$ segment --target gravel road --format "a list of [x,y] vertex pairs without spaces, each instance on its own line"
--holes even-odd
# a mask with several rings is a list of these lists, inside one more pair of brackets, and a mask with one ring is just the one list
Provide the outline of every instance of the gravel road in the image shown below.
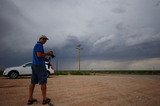
[[[110,75],[95,75],[79,76],[75,75],[61,76],[52,76],[52,77],[48,79],[48,89],[47,96],[52,99],[52,102],[47,106],[160,106],[160,75],[112,75],[108,74]],[[28,97],[28,86],[30,82],[30,77],[22,77],[19,79],[9,79],[4,77],[0,77],[0,106],[26,106],[27,101]],[[38,99],[37,103],[33,104],[33,106],[42,106],[42,103],[41,90],[39,85],[36,85],[35,91],[34,93],[34,97]]]

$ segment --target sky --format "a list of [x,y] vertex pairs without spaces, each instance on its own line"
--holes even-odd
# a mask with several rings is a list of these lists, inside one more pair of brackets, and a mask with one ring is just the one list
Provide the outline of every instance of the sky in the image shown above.
[[32,50],[38,39],[40,35],[45,34],[49,39],[45,45],[44,44],[45,51],[53,50],[57,56],[52,60],[54,64],[58,63],[58,69],[63,70],[73,70],[78,69],[78,52],[76,49],[76,45],[81,44],[82,49],[81,52],[81,69],[86,70],[107,70],[124,69],[128,70],[137,69],[160,69],[160,7],[160,0],[0,0],[0,46],[1,44],[0,53],[0,67],[17,66],[32,60]]

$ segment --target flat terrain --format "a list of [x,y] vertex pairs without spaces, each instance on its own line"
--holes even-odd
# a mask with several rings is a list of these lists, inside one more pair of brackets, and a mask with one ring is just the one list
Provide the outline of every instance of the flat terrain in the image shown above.
[[[48,90],[47,94],[52,100],[51,104],[48,105],[53,106],[106,106],[160,106],[160,75],[114,75],[108,74],[110,75],[103,75],[75,76],[70,75],[66,76],[52,76],[52,77],[48,79]],[[27,101],[28,97],[28,86],[30,82],[30,78],[24,77],[23,77],[19,79],[12,80],[7,78],[1,77],[0,78],[0,106],[26,106]],[[35,90],[34,97],[38,99],[38,103],[33,104],[33,106],[41,106],[41,102],[42,102],[40,86],[38,85],[37,85]]]

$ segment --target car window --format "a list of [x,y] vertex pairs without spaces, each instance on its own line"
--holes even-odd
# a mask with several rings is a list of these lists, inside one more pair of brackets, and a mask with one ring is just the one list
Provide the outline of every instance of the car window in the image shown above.
[[25,67],[31,67],[32,63],[28,63],[23,66]]

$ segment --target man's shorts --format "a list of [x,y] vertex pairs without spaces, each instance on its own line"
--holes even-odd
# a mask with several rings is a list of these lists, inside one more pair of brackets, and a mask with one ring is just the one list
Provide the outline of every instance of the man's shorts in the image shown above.
[[42,65],[43,66],[39,65],[33,65],[31,66],[32,70],[32,74],[31,83],[34,84],[39,84],[37,83],[42,84],[46,84],[47,82],[47,71],[45,65],[44,66]]

